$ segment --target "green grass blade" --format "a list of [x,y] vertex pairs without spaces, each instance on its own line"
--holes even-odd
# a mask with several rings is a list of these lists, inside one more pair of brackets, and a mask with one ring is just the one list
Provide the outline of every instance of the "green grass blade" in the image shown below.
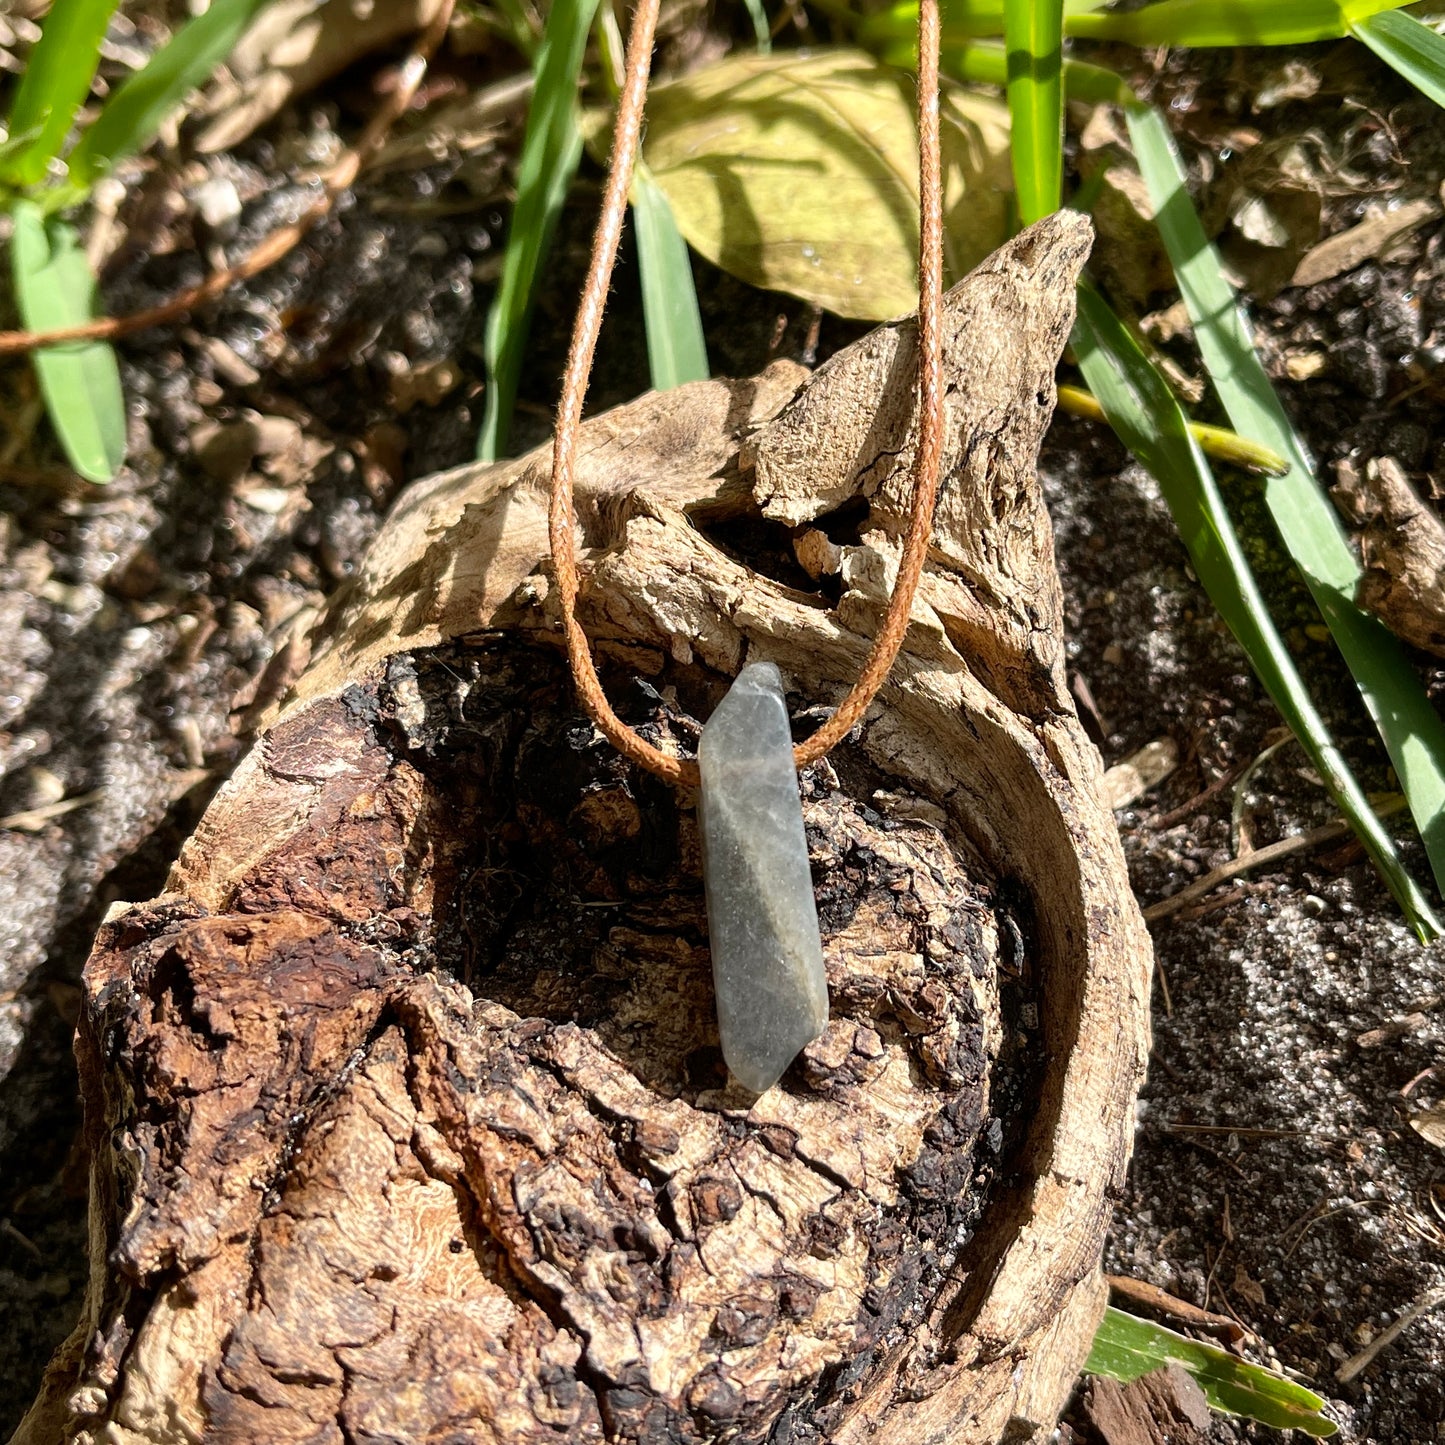
[[[1003,36],[1005,0],[948,0],[941,16],[942,41],[945,45],[983,37]],[[856,21],[856,37],[860,43],[871,47],[891,41],[912,39],[916,44],[918,24],[918,0],[900,0],[894,4]]]
[[[945,43],[941,55],[941,69],[946,75],[961,81],[1007,87],[1009,77],[1007,52],[1002,44],[985,41],[976,41],[951,46]],[[1118,73],[1107,68],[1066,58],[1062,67],[1064,93],[1068,99],[1092,103],[1124,105],[1138,99],[1137,95]],[[875,53],[886,63],[901,69],[916,69],[917,47],[914,39],[893,41],[878,47]]]
[[1105,1312],[1084,1368],[1089,1373],[1106,1376],[1126,1383],[1170,1363],[1179,1364],[1198,1382],[1212,1408],[1222,1412],[1247,1417],[1279,1429],[1298,1429],[1315,1438],[1333,1437],[1339,1426],[1320,1413],[1325,1401],[1311,1390],[1275,1372],[1241,1360],[1214,1345],[1192,1340],[1171,1330],[1110,1307]]
[[1402,865],[1392,842],[1325,727],[1262,600],[1209,467],[1189,431],[1177,400],[1136,342],[1096,291],[1085,282],[1079,289],[1074,345],[1084,377],[1115,430],[1159,483],[1200,580],[1288,725],[1292,728],[1345,817],[1350,821],[1421,939],[1438,936],[1442,929],[1422,891]]
[[[866,45],[916,37],[918,22],[918,0],[902,0],[861,19],[855,10],[830,0],[814,6],[834,18],[852,22],[858,40]],[[1006,8],[1013,0],[944,0],[942,19],[942,37],[945,47],[976,38],[1004,36]],[[1109,0],[1062,0],[1065,16],[1082,15],[1101,8]]]
[[669,203],[643,164],[638,164],[631,191],[632,211],[637,230],[638,259],[652,387],[661,391],[689,381],[704,379],[710,374],[703,332],[687,245],[678,230]]
[[[126,416],[117,360],[113,349],[103,341],[73,343],[39,350],[33,357],[48,413],[72,467],[91,482],[109,482],[124,461],[126,446]],[[24,326],[33,331],[81,324],[93,316],[95,284],[72,228],[53,220],[47,222],[38,206],[24,199],[13,206],[12,267],[17,304]]]
[[505,451],[526,339],[534,285],[581,154],[582,142],[578,124],[578,80],[597,0],[554,0],[536,62],[536,78],[518,170],[517,191],[499,285],[488,316],[483,350],[488,374],[484,417],[478,444],[478,458],[493,461]]
[[36,125],[21,133],[8,135],[0,144],[0,175],[7,175],[9,164],[18,157],[33,143],[40,132],[40,126]]
[[73,119],[89,92],[99,58],[99,49],[118,0],[56,0],[45,20],[42,35],[31,52],[8,119],[8,130],[13,136],[35,129],[35,139],[4,166],[3,178],[15,185],[33,185],[44,178],[48,164],[63,147]]
[[[686,241],[680,232],[669,201],[644,161],[637,159],[629,197],[638,241],[638,262],[651,381],[655,389],[662,390],[710,375],[705,342]],[[616,100],[620,92],[626,49],[615,13],[608,4],[597,10],[597,34],[604,80]],[[595,147],[595,133],[587,141]]]
[[1396,71],[1438,105],[1445,107],[1445,37],[1413,16],[1399,11],[1388,11],[1353,22],[1350,31]]
[[1011,153],[1020,221],[1026,226],[1057,209],[1061,200],[1063,148],[1062,57],[1063,0],[1004,0],[1004,20],[1008,70],[1007,91],[1011,128]]
[[1310,462],[1252,346],[1248,325],[1189,199],[1181,163],[1162,116],[1148,107],[1132,106],[1125,110],[1131,138],[1208,372],[1236,432],[1259,440],[1292,463],[1289,472],[1264,482],[1264,497],[1285,548],[1299,569],[1340,650],[1380,734],[1426,848],[1437,884],[1445,891],[1445,729],[1395,636],[1353,602],[1362,571],[1331,502],[1315,479]]
[[77,186],[87,188],[118,160],[148,145],[169,113],[210,76],[268,0],[214,0],[209,9],[185,23],[142,69],[130,76],[114,91],[94,123],[85,130],[69,158],[70,180]]
[[744,0],[754,32],[756,48],[760,54],[771,54],[771,33],[767,15],[761,0]]
[[1065,33],[1075,38],[1121,41],[1142,47],[1157,46],[1199,47],[1292,45],[1344,37],[1353,22],[1382,10],[1395,8],[1409,0],[1162,0],[1131,12],[1112,11],[1071,15]]

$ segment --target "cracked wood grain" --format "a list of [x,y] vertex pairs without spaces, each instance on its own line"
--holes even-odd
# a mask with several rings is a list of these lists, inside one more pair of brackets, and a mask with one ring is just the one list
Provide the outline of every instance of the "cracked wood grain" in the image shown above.
[[[977,1442],[1045,1438],[1085,1354],[1104,1298],[1097,1268],[1111,1197],[1123,1181],[1147,1039],[1148,948],[1090,746],[1066,699],[1051,538],[1033,472],[1089,226],[1061,215],[1026,231],[949,295],[950,449],[933,553],[900,665],[860,729],[801,784],[834,1015],[780,1085],[756,1100],[729,1091],[713,1025],[695,817],[690,802],[624,762],[578,717],[558,647],[545,552],[545,453],[429,478],[406,492],[355,579],[311,638],[312,660],[177,860],[165,896],[113,911],[88,963],[78,1043],[92,1184],[92,1278],[83,1316],[16,1438],[19,1443],[217,1441]],[[868,336],[814,375],[781,363],[752,381],[699,383],[592,418],[583,430],[578,482],[585,618],[618,710],[661,746],[685,749],[745,658],[777,662],[795,714],[836,702],[858,670],[892,570],[912,436],[910,324]],[[817,527],[842,505],[862,521],[840,544],[841,598],[775,581],[726,526]]]

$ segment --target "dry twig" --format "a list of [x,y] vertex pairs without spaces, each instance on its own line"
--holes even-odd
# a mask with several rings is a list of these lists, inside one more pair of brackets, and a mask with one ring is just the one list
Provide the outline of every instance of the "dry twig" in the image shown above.
[[1158,1287],[1143,1281],[1124,1276],[1106,1275],[1106,1282],[1113,1293],[1133,1304],[1158,1311],[1184,1323],[1224,1335],[1232,1342],[1242,1339],[1246,1332],[1236,1320],[1178,1298]]
[[28,353],[43,347],[84,340],[111,340],[175,321],[282,260],[331,210],[337,197],[351,186],[369,157],[379,149],[393,125],[413,101],[434,52],[445,35],[456,0],[446,0],[398,71],[397,82],[355,146],[347,149],[326,177],[321,194],[297,220],[266,237],[241,261],[211,274],[201,283],[156,306],[124,316],[99,318],[84,324],[40,332],[18,331],[0,332],[0,356]]
[[1420,1296],[1418,1300],[1377,1336],[1362,1350],[1343,1363],[1335,1372],[1338,1383],[1346,1384],[1353,1380],[1369,1366],[1405,1329],[1445,1301],[1445,1287],[1437,1287]]
[[[1222,864],[1176,893],[1142,910],[1146,922],[1152,923],[1171,916],[1208,893],[1218,885],[1241,874],[1347,836],[1352,832],[1351,825],[1343,820],[1337,820],[1301,834],[1286,838],[1230,860]],[[1377,816],[1387,816],[1403,808],[1404,799],[1392,800],[1376,809]]]

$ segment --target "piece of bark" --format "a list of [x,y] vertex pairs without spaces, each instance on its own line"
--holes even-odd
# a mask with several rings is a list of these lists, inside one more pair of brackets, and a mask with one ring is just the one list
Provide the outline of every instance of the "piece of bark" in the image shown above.
[[1356,602],[1376,615],[1404,641],[1438,656],[1445,656],[1445,520],[1417,495],[1397,461],[1383,457],[1369,461],[1363,472],[1347,461],[1337,464],[1337,483],[1331,490],[1338,506],[1355,528],[1364,570],[1357,591]]
[[[755,1101],[727,1089],[712,1018],[695,820],[688,801],[622,761],[578,715],[558,647],[545,535],[547,453],[447,473],[409,488],[316,635],[311,662],[184,849],[163,898],[115,911],[91,955],[78,1042],[92,1172],[93,1272],[83,1320],[53,1363],[17,1441],[589,1441],[991,1442],[1045,1437],[1087,1352],[1105,1298],[1098,1266],[1110,1200],[1122,1184],[1146,1054],[1150,952],[1090,746],[1068,702],[1049,528],[1033,471],[1090,229],[1066,212],[1025,231],[948,295],[949,446],[933,556],[902,657],[860,729],[801,782],[833,1008],[828,1028],[777,1086]],[[895,558],[913,436],[913,323],[876,331],[811,377],[793,365],[646,397],[586,423],[577,462],[584,616],[616,705],[660,745],[685,748],[746,657],[779,664],[795,711],[835,704],[859,670]],[[747,562],[787,554],[778,516],[843,528],[842,597],[774,582]],[[784,546],[751,548],[747,537],[771,526]]]
[[1084,1394],[1083,1412],[1088,1422],[1096,1428],[1106,1445],[1202,1445],[1209,1439],[1211,1419],[1209,1406],[1200,1385],[1178,1364],[1170,1364],[1125,1384],[1106,1377],[1092,1377]]

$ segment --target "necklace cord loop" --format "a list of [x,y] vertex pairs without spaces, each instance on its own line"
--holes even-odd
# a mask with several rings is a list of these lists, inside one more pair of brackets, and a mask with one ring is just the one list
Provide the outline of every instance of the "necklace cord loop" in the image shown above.
[[[579,697],[592,721],[621,754],[673,785],[698,786],[697,763],[661,752],[618,717],[605,697],[585,634],[575,614],[578,591],[575,545],[574,472],[581,413],[623,224],[639,140],[660,0],[638,0],[629,36],[607,180],[587,274],[567,358],[554,436],[549,515],[549,536],[570,668]],[[886,679],[906,635],[912,604],[927,558],[940,477],[944,416],[942,356],[942,195],[939,126],[939,0],[920,0],[918,94],[920,201],[918,348],[919,431],[909,523],[892,596],[860,675],[831,717],[792,752],[799,768],[823,758],[860,721]]]

